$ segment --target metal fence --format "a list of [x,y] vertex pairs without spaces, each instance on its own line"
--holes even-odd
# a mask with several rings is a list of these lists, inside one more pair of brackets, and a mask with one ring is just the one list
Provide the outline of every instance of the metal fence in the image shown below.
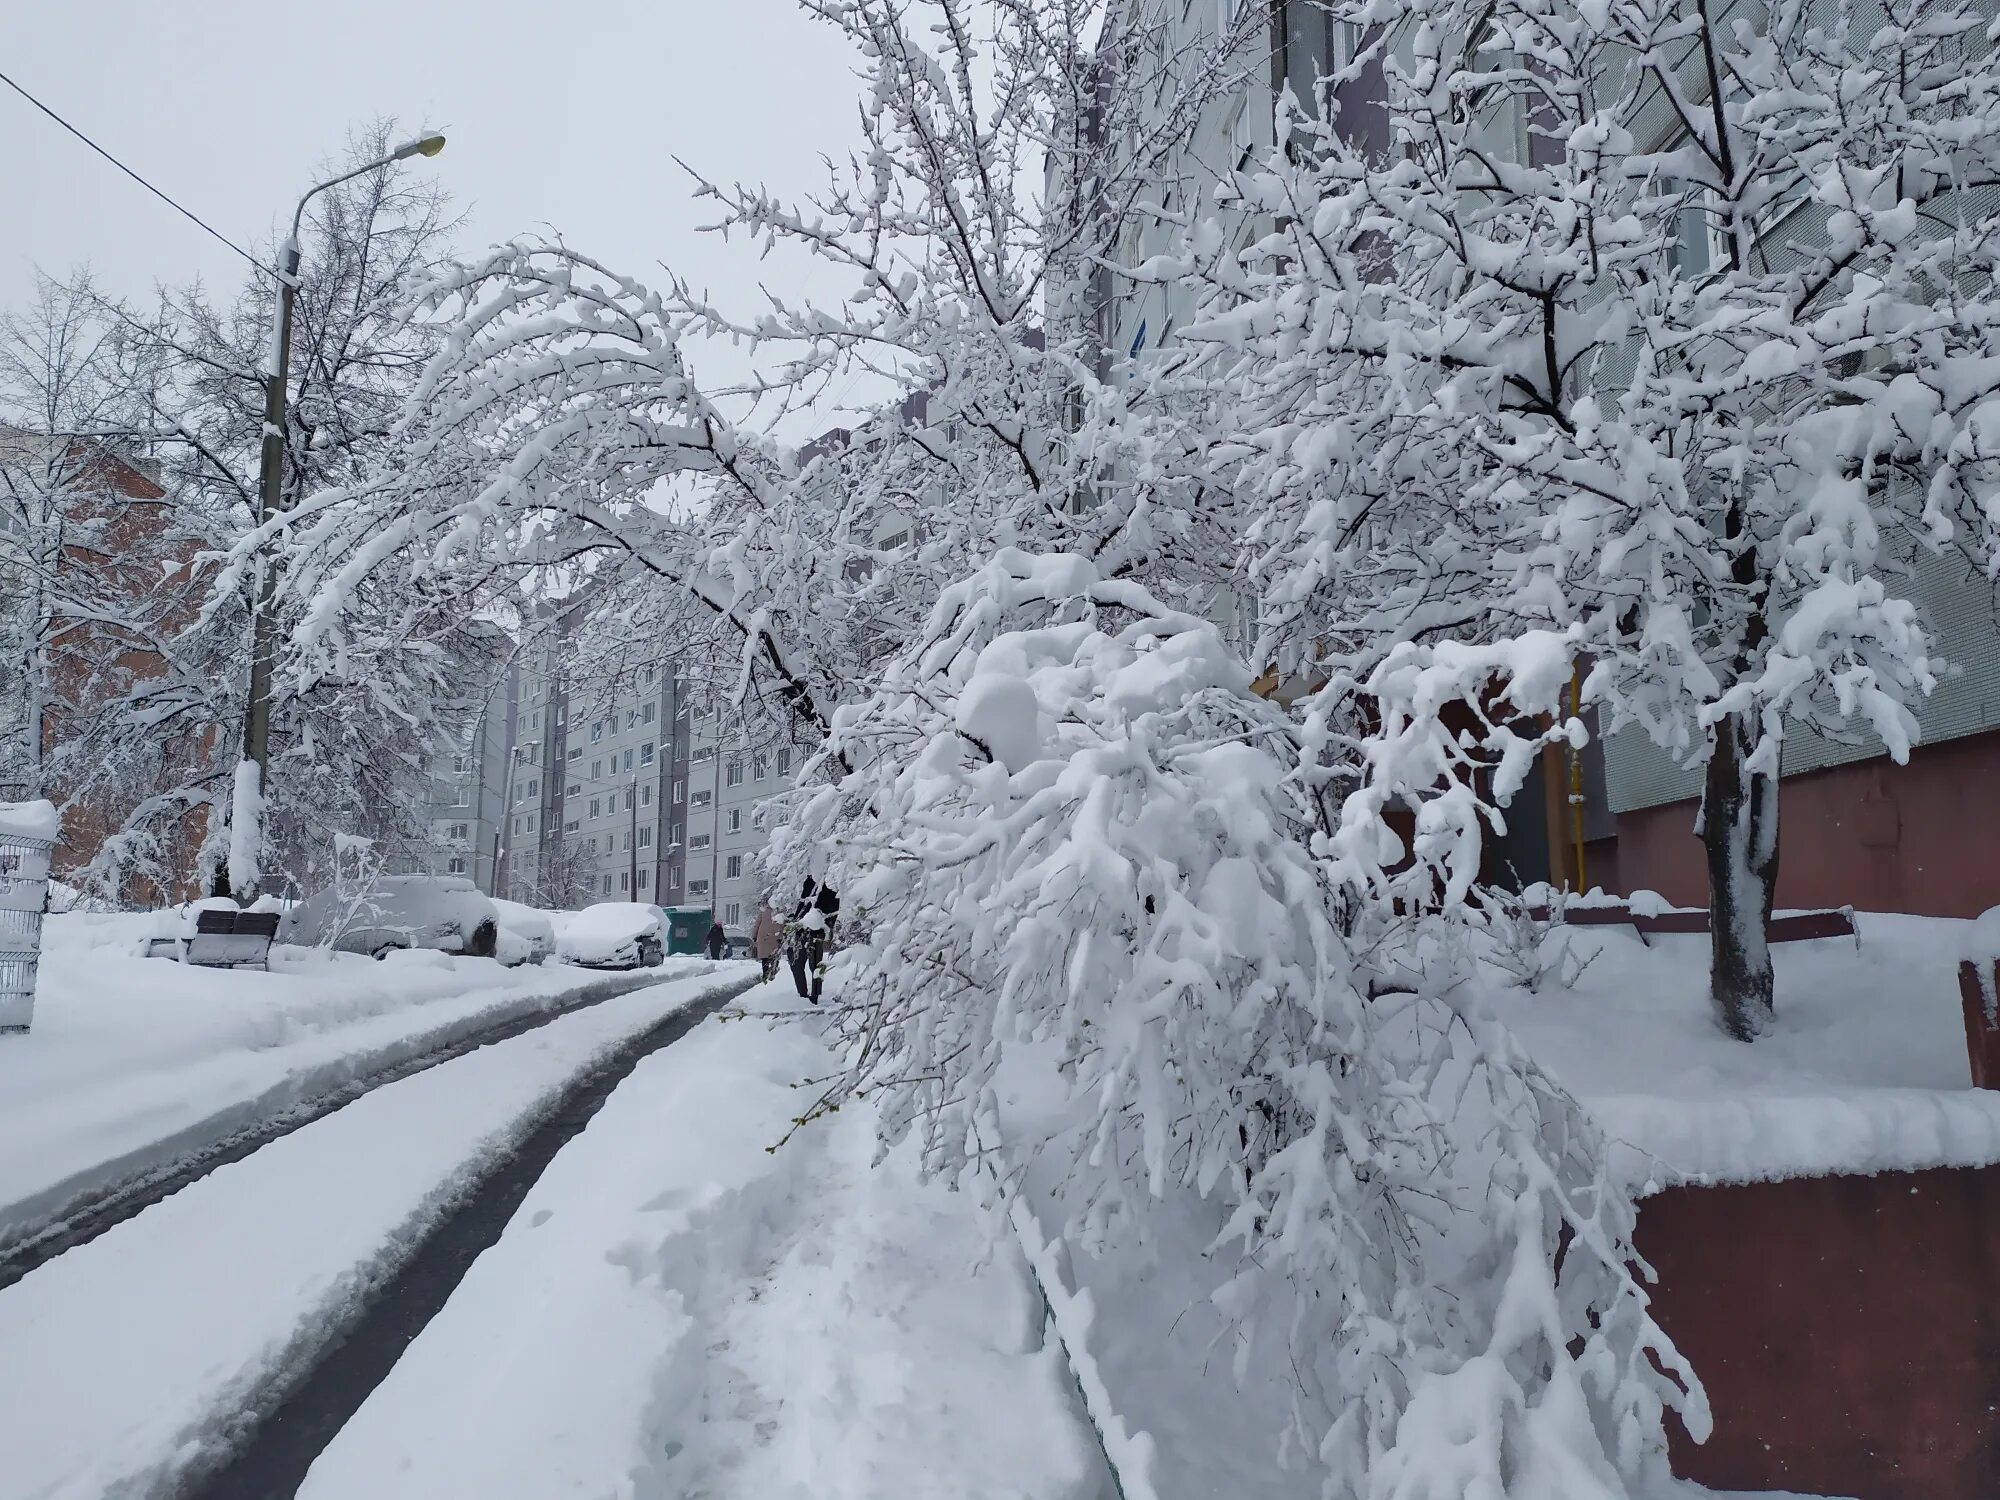
[[0,826],[0,1033],[27,1031],[32,1017],[53,842],[24,836]]

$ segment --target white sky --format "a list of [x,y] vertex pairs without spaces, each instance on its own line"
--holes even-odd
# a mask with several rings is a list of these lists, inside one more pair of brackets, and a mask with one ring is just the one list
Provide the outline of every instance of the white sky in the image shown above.
[[[843,153],[856,137],[854,67],[829,29],[801,14],[792,0],[190,0],[0,0],[0,68],[229,238],[255,251],[355,126],[381,114],[449,136],[444,154],[413,169],[435,174],[470,217],[463,248],[552,227],[571,245],[642,281],[664,282],[663,261],[729,308],[750,310],[760,278],[788,296],[841,294],[802,260],[757,260],[753,249],[694,232],[715,210],[695,203],[675,155],[717,180],[762,181],[787,194],[823,183],[822,152]],[[235,286],[248,267],[0,84],[0,306],[22,301],[37,266],[59,274],[88,262],[105,290],[133,294],[200,276],[218,291]],[[710,350],[696,371],[706,386],[742,373],[741,355]]]

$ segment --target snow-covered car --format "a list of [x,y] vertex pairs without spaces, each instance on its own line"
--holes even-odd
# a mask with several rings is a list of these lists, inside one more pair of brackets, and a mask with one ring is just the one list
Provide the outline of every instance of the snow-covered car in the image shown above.
[[591,968],[626,969],[658,966],[664,958],[665,934],[659,910],[654,906],[627,902],[603,902],[569,915],[563,922],[558,939],[558,954],[563,962]]
[[510,967],[526,964],[541,964],[553,956],[557,947],[554,924],[547,912],[516,902],[494,898],[492,903],[496,911],[499,928],[495,956],[501,963]]
[[381,877],[364,889],[330,888],[304,900],[287,912],[280,925],[279,941],[304,946],[328,946],[343,951],[379,956],[397,949],[420,949],[482,957],[494,957],[499,938],[499,919],[493,902],[465,878],[410,875]]

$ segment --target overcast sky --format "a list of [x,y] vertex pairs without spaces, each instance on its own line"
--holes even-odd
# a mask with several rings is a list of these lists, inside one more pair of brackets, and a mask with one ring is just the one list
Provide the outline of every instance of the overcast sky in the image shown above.
[[[693,203],[675,155],[720,180],[758,180],[790,192],[823,182],[820,152],[843,152],[856,137],[854,67],[826,27],[803,16],[790,0],[269,0],[0,0],[0,68],[229,238],[256,249],[356,124],[385,113],[448,135],[446,152],[414,169],[436,175],[470,216],[466,248],[544,227],[628,275],[661,282],[663,261],[731,307],[743,307],[762,276],[797,297],[810,271],[796,263],[764,262],[695,229],[715,211]],[[218,289],[238,283],[244,263],[0,85],[0,303],[15,305],[27,294],[36,265],[60,273],[87,261],[105,289],[135,294],[200,275]],[[740,371],[741,358],[704,356],[704,384]]]

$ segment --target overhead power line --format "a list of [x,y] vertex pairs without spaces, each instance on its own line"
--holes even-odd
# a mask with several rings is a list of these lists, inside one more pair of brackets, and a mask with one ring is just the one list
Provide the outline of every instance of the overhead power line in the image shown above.
[[222,234],[114,155],[6,74],[0,71],[0,80],[95,152],[216,240],[228,247],[264,274],[274,275],[271,269],[253,255]]

